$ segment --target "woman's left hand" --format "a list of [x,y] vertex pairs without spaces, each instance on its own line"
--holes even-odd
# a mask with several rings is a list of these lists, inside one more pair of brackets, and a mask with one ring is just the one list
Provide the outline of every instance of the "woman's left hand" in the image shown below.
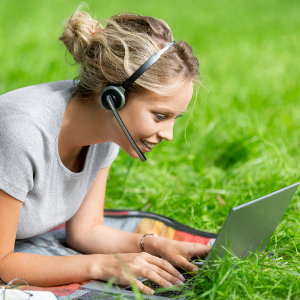
[[203,258],[207,255],[211,248],[212,247],[203,244],[186,242],[171,240],[159,237],[147,236],[148,240],[149,241],[145,241],[145,251],[157,256],[161,257],[169,262],[175,267],[181,268],[189,272],[194,272],[198,271],[198,267],[196,267],[193,263],[189,262],[192,257],[199,257]]

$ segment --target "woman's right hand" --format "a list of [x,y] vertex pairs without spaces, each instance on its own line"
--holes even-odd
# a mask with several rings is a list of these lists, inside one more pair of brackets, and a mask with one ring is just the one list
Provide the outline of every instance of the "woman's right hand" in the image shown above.
[[93,278],[108,281],[113,278],[115,279],[114,283],[125,285],[130,285],[130,274],[133,280],[140,291],[147,294],[153,294],[154,292],[152,289],[146,286],[140,281],[135,278],[139,276],[149,279],[163,287],[170,287],[173,285],[182,285],[184,280],[184,279],[180,272],[177,270],[167,261],[152,255],[145,252],[140,253],[113,254],[103,255],[95,255],[98,257],[96,262],[93,262]]

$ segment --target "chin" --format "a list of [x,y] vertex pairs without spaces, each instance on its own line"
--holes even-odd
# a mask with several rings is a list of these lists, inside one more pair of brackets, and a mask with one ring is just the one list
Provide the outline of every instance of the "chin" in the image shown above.
[[122,148],[123,151],[125,152],[131,157],[135,159],[139,159],[139,156],[138,155],[132,146],[131,145],[131,149],[128,149],[126,146],[126,149]]
[[130,157],[134,158],[135,159],[139,159],[139,157],[137,153],[136,153],[134,149],[132,154],[131,152],[130,154],[128,153]]

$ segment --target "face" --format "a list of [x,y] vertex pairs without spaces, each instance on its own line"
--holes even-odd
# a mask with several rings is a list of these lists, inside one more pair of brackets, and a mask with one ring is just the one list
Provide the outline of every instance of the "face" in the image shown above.
[[[159,143],[164,140],[169,141],[173,140],[173,129],[176,119],[182,115],[185,112],[193,94],[193,82],[188,82],[175,96],[164,96],[151,92],[139,95],[128,99],[127,103],[122,110],[119,111],[120,116],[137,145],[143,153],[149,152]],[[117,122],[111,114],[112,120],[112,141],[119,145],[127,154],[134,158],[138,158],[137,154],[131,145]]]

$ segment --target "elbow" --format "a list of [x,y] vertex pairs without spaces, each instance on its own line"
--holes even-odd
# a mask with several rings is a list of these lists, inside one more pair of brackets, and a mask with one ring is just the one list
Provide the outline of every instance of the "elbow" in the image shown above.
[[10,278],[8,273],[10,273],[6,271],[10,269],[9,266],[6,266],[10,263],[7,263],[8,258],[13,254],[13,251],[5,255],[2,255],[0,258],[0,284],[6,284],[11,280],[14,278]]

